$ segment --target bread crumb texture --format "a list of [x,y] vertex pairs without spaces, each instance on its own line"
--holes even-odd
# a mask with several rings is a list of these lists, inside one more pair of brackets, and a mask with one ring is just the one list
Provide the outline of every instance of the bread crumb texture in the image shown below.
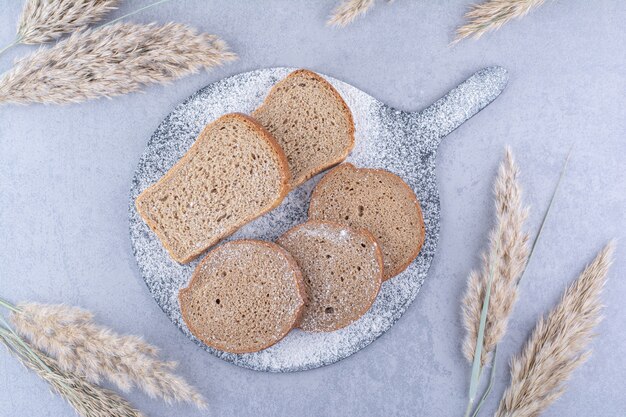
[[168,250],[174,259],[180,262],[188,262],[223,238],[227,236],[249,221],[278,205],[286,193],[288,170],[284,155],[270,136],[261,126],[242,115],[232,114],[222,117],[205,128],[189,151],[156,183],[140,194],[136,201],[138,211]]
[[276,139],[285,152],[291,173],[290,185],[293,189],[318,173],[344,160],[354,145],[354,124],[350,110],[340,95],[328,82],[318,75],[308,70],[299,70],[292,73],[274,86],[261,106],[253,112],[253,117],[259,121]]
[[358,231],[343,225],[328,222],[310,221],[290,229],[276,241],[293,255],[301,269],[308,298],[306,302],[300,328],[306,331],[319,332],[333,331],[344,327],[360,318],[372,305],[380,288],[382,279],[382,255],[374,238],[367,231]]
[[378,169],[357,168],[346,162],[327,173],[313,191],[309,208],[309,218],[337,222],[355,228],[369,230],[375,237],[381,246],[384,263],[384,280],[389,279],[403,271],[417,256],[424,242],[425,233],[422,212],[414,192],[400,177],[387,171]]
[[299,322],[304,304],[304,288],[299,268],[293,258],[283,249],[273,243],[249,240],[227,242],[211,251],[198,265],[187,288],[183,288],[179,294],[179,302],[184,320],[193,335],[209,346],[226,352],[237,353],[254,352],[268,347],[278,342]]

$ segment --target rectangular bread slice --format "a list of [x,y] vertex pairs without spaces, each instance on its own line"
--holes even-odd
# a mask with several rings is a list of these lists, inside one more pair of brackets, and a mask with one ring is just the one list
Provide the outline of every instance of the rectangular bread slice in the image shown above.
[[229,114],[206,126],[190,149],[159,181],[142,192],[135,201],[138,212],[159,238],[174,260],[183,263],[188,262],[248,222],[278,206],[288,191],[289,170],[285,155],[272,136],[258,123],[243,114]]
[[355,130],[351,112],[339,93],[325,79],[313,72],[306,70],[296,70],[274,86],[261,106],[253,112],[252,116],[262,124],[275,138],[284,151],[288,160],[291,173],[290,186],[293,189],[320,172],[344,160],[354,146],[354,134]]

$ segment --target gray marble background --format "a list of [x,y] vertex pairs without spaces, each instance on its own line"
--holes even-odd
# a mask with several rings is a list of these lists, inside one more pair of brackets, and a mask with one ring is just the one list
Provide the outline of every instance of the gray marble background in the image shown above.
[[[201,389],[211,405],[206,413],[185,406],[168,407],[134,391],[128,398],[149,416],[383,416],[436,416],[463,415],[470,368],[460,354],[459,302],[468,272],[476,266],[492,220],[491,183],[505,145],[511,145],[520,163],[526,200],[533,208],[528,226],[535,232],[570,144],[577,144],[558,199],[521,288],[521,296],[502,347],[496,387],[483,415],[491,415],[509,378],[505,359],[519,351],[539,315],[551,309],[563,290],[609,238],[622,238],[604,297],[606,307],[589,362],[576,372],[565,395],[546,412],[545,416],[621,416],[626,414],[626,314],[623,306],[626,295],[626,229],[626,110],[625,5],[619,1],[552,0],[526,18],[482,39],[448,47],[454,28],[460,24],[468,1],[398,1],[389,6],[381,2],[368,16],[342,31],[323,25],[335,1],[173,1],[140,14],[134,21],[182,21],[223,37],[241,57],[237,62],[166,86],[149,87],[144,93],[70,106],[0,106],[0,295],[14,301],[29,300],[75,304],[92,310],[100,322],[126,333],[143,334],[148,341],[161,347],[166,358],[180,361],[180,372]],[[326,368],[286,375],[258,373],[228,364],[199,349],[171,324],[150,296],[138,272],[129,244],[127,206],[132,173],[151,133],[173,106],[207,83],[243,71],[272,66],[306,67],[345,80],[391,105],[408,110],[422,109],[476,70],[494,63],[507,67],[512,78],[502,97],[443,141],[438,157],[442,210],[441,243],[429,277],[413,305],[389,332],[358,354]],[[60,398],[48,393],[46,385],[4,352],[0,354],[0,416],[73,416],[73,412]],[[0,46],[11,42],[22,1],[4,1],[0,10]],[[0,57],[0,72],[8,69],[12,60],[34,48],[21,46]],[[119,15],[148,2],[130,1],[115,15]]]

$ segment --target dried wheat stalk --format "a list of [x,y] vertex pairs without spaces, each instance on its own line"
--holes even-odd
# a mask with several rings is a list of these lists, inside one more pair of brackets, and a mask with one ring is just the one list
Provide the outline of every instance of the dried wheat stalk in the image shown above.
[[11,320],[17,332],[39,349],[49,354],[58,361],[58,365],[64,372],[71,372],[92,382],[97,383],[104,377],[124,391],[128,391],[135,386],[142,390],[152,398],[160,398],[169,403],[180,401],[192,403],[203,409],[206,405],[202,396],[182,378],[171,372],[177,364],[159,360],[157,356],[158,350],[137,337],[118,335],[109,329],[95,324],[91,313],[78,308],[61,305],[48,305],[33,303],[25,303],[18,306],[18,311],[12,313]]
[[365,14],[374,4],[374,0],[345,0],[340,4],[339,4],[327,22],[328,25],[344,27],[354,21],[357,17]]
[[541,414],[549,405],[563,394],[566,388],[565,384],[574,370],[591,355],[587,347],[593,336],[593,331],[600,321],[601,304],[600,297],[612,259],[615,244],[611,241],[585,269],[574,283],[567,289],[560,302],[546,317],[539,320],[530,338],[520,355],[514,357],[511,363],[511,382],[499,405],[496,417],[535,417]]
[[496,224],[490,235],[489,249],[483,256],[481,271],[472,271],[469,276],[467,289],[462,303],[463,320],[466,331],[463,347],[464,356],[471,363],[474,358],[483,302],[490,276],[493,273],[489,306],[488,306],[481,357],[481,367],[487,362],[490,354],[505,333],[510,313],[517,298],[517,282],[525,267],[529,255],[528,242],[529,236],[523,229],[524,223],[528,215],[528,208],[523,207],[521,199],[521,189],[518,182],[519,169],[514,160],[511,150],[507,148],[504,159],[501,164],[494,186],[496,209]]
[[487,32],[498,29],[512,19],[523,17],[534,8],[539,6],[545,2],[545,0],[489,0],[483,3],[473,5],[471,9],[463,16],[470,22],[457,29],[456,35],[454,43],[471,36],[477,39]]
[[75,410],[78,414],[84,417],[145,417],[142,413],[137,410],[123,398],[111,391],[92,384],[74,374],[62,371],[55,360],[47,356],[3,328],[0,334],[0,342],[6,346],[8,350],[16,356],[24,366],[34,371],[51,386],[52,390],[65,399]]
[[25,104],[34,102],[62,104],[79,102],[100,97],[111,97],[136,91],[146,84],[163,83],[197,72],[201,68],[208,69],[234,59],[236,55],[228,51],[226,44],[214,35],[199,33],[194,29],[181,24],[171,23],[161,26],[153,24],[147,25],[123,23],[108,26],[76,33],[48,49],[42,49],[19,61],[0,81],[0,102]]
[[89,24],[99,21],[109,12],[115,9],[121,0],[27,0],[19,20],[16,43],[31,44],[47,43],[57,39],[65,34],[74,32],[86,28]]

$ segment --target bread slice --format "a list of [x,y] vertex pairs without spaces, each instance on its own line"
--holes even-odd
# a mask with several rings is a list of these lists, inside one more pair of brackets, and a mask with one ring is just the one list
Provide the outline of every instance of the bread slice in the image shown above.
[[335,168],[325,175],[315,188],[310,199],[309,214],[310,219],[333,221],[353,227],[370,231],[376,238],[381,246],[384,263],[384,280],[389,279],[401,272],[416,258],[423,244],[425,233],[422,212],[415,193],[400,177],[385,170],[375,169],[357,168],[347,162]]
[[380,289],[383,271],[382,254],[373,236],[367,231],[359,231],[336,223],[315,221],[310,221],[290,229],[276,241],[293,255],[302,271],[308,298],[300,325],[303,330],[312,332],[331,331],[344,327],[360,318],[372,305]]
[[246,353],[262,350],[280,341],[298,322],[303,311],[305,295],[301,272],[289,253],[274,243],[250,240],[240,240],[226,243],[209,252],[196,268],[188,287],[179,291],[179,301],[183,318],[192,334],[209,346],[230,353]]
[[247,116],[240,114],[228,114],[207,125],[187,153],[156,183],[148,188],[136,198],[137,211],[159,238],[164,246],[175,260],[182,263],[188,262],[251,220],[278,206],[288,191],[289,170],[286,158],[281,148],[264,128]]
[[324,79],[315,73],[307,70],[297,70],[278,83],[272,88],[264,102],[252,115],[275,137],[287,156],[291,172],[290,187],[295,188],[316,174],[344,160],[354,145],[354,124],[350,110],[338,92]]

